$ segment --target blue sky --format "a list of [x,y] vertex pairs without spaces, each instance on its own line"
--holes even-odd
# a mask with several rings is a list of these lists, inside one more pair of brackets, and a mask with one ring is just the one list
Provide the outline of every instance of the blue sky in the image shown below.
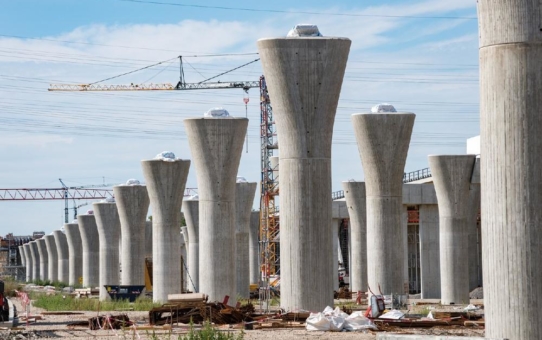
[[[333,161],[333,190],[341,190],[341,181],[351,179],[363,180],[363,173],[350,121],[350,114],[370,111],[371,106],[383,102],[393,103],[398,110],[414,112],[417,116],[405,172],[427,167],[427,154],[465,154],[465,139],[479,134],[478,93],[478,37],[475,0],[375,1],[300,1],[248,2],[158,0],[154,1],[98,0],[20,0],[3,3],[0,15],[0,188],[58,187],[58,177],[71,185],[125,182],[129,178],[142,179],[140,160],[151,158],[161,151],[171,150],[180,158],[191,158],[182,120],[200,115],[210,107],[223,106],[236,116],[245,114],[242,90],[188,91],[133,93],[47,93],[49,83],[87,83],[100,80],[181,55],[185,56],[187,81],[196,82],[255,59],[255,55],[213,57],[188,57],[207,53],[226,54],[256,52],[256,39],[283,35],[296,23],[316,23],[324,35],[349,37],[353,41],[334,128]],[[0,233],[28,234],[35,230],[53,231],[63,223],[63,201],[46,202],[0,202]],[[260,180],[258,91],[252,88],[248,107],[249,125],[249,149],[242,156],[239,174],[251,181]],[[172,62],[106,82],[110,84],[177,82],[178,76],[177,63]],[[257,80],[262,71],[259,62],[224,76],[220,80]],[[187,186],[197,187],[195,171],[192,167]]]

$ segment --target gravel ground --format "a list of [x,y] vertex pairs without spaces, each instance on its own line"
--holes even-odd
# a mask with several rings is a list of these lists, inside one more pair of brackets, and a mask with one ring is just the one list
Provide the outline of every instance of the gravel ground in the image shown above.
[[[188,329],[187,325],[173,326],[171,338],[168,336],[169,330],[154,330],[158,337],[152,337],[153,330],[138,330],[137,334],[132,331],[108,330],[92,331],[85,327],[77,327],[71,328],[66,325],[70,322],[87,320],[91,317],[96,316],[97,312],[81,312],[84,314],[74,315],[44,315],[42,320],[28,326],[23,323],[19,326],[24,329],[17,331],[0,331],[0,339],[109,339],[119,338],[126,339],[166,339],[171,340],[176,339],[179,334],[186,333]],[[244,339],[293,339],[356,339],[363,340],[376,339],[376,333],[372,332],[365,333],[355,332],[309,332],[300,327],[293,329],[275,329],[249,330],[245,331]],[[404,329],[396,328],[388,330],[393,333],[468,336],[484,336],[484,330],[461,327],[436,327],[429,329]],[[132,321],[135,321],[139,326],[148,325],[148,312],[115,312],[114,314],[126,313]],[[437,305],[427,306],[422,307],[430,307],[440,311],[457,311],[465,306],[443,307]],[[31,315],[39,315],[43,310],[33,307],[31,311]],[[21,314],[22,307],[17,299],[12,299]],[[237,333],[241,330],[230,330]],[[228,325],[221,328],[227,330]]]

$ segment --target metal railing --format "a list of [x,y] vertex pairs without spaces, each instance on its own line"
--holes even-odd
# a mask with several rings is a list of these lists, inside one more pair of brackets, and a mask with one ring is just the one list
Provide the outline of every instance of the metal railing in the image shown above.
[[432,177],[431,173],[430,168],[426,168],[408,173],[404,173],[403,182],[403,183],[407,183],[427,178]]
[[341,191],[332,192],[332,200],[337,200],[345,197],[344,192],[343,190],[339,190]]

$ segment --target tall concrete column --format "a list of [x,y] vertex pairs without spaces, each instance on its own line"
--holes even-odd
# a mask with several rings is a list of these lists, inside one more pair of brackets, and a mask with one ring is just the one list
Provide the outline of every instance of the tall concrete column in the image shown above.
[[26,282],[28,282],[32,281],[33,273],[33,260],[30,247],[31,247],[29,243],[23,245],[24,255],[25,253],[26,265]]
[[32,262],[32,281],[40,280],[41,279],[40,272],[40,255],[38,249],[37,241],[32,241],[29,243],[30,247]]
[[250,216],[249,235],[249,280],[250,284],[259,284],[260,279],[259,258],[260,255],[259,250],[259,242],[260,220],[260,211],[252,211]]
[[196,169],[199,199],[199,236],[200,246],[199,269],[199,291],[209,295],[209,301],[222,301],[226,295],[230,297],[230,304],[235,305],[236,301],[235,241],[235,190],[236,178],[248,123],[248,119],[242,118],[193,118],[184,120],[190,148]]
[[145,224],[145,258],[152,258],[152,221],[146,221]]
[[481,263],[481,259],[479,258],[478,245],[478,215],[480,211],[481,197],[480,184],[476,184],[470,183],[469,208],[467,219],[468,241],[469,265],[469,292],[481,285],[481,281],[479,277],[479,270]]
[[[194,292],[194,287],[191,281],[191,277],[189,277],[188,266],[190,262],[190,257],[189,246],[190,242],[187,227],[183,226],[181,229],[181,237],[182,241],[181,250],[182,256],[184,260],[183,261],[181,269],[182,271],[182,277],[184,278],[183,287],[184,291],[189,290]],[[181,215],[183,219],[183,214],[181,211]]]
[[441,299],[440,263],[439,230],[439,216],[438,205],[432,204],[430,205],[419,205],[419,227],[420,249],[420,264],[421,268],[420,272],[421,280],[421,299]]
[[[121,262],[122,268],[121,279],[122,285],[145,285],[145,280],[144,274],[145,262],[144,258],[145,252],[146,218],[149,206],[149,197],[147,191],[147,186],[137,184],[135,185],[121,185],[113,187],[117,207],[121,226]],[[153,295],[155,292],[156,283],[157,278],[153,276]],[[157,266],[155,261],[153,258],[153,266]],[[157,235],[153,231],[153,237]],[[153,213],[153,222],[155,217]]]
[[38,251],[39,255],[40,279],[43,281],[49,280],[48,273],[49,260],[48,259],[48,254],[44,238],[41,238],[36,241]]
[[[190,241],[187,228],[186,226],[182,226],[181,229],[181,234],[184,241],[187,246],[187,252],[188,250],[188,246],[190,242]],[[183,217],[183,212],[181,212],[181,217]]]
[[94,214],[89,214],[87,215],[79,215],[77,216],[80,232],[82,243],[83,252],[82,261],[83,266],[82,270],[83,284],[84,287],[89,287],[94,288],[99,286],[100,262],[100,257],[99,253],[100,251],[99,236],[96,221]]
[[[280,178],[281,216],[281,307],[288,311],[301,309],[314,311],[320,310],[333,303],[333,254],[332,233],[329,227],[332,218],[331,189],[331,143],[336,110],[351,42],[348,38],[318,37],[288,37],[258,40],[258,47],[271,101],[273,105],[278,134]],[[309,282],[311,289],[306,289]]]
[[67,238],[65,234],[60,230],[54,230],[53,234],[55,238],[55,242],[57,249],[58,263],[57,261],[58,267],[58,272],[57,281],[67,284],[69,283],[69,250]]
[[332,272],[333,288],[334,292],[339,290],[338,272],[338,268],[339,254],[338,256],[339,248],[339,238],[338,236],[340,219],[333,218],[331,224],[333,247],[333,259]]
[[21,261],[21,265],[25,267],[26,267],[26,260],[23,247],[22,245],[20,246],[18,246],[18,250],[20,257]]
[[350,286],[352,292],[362,291],[367,293],[367,250],[366,201],[365,182],[346,181],[342,183],[345,196],[350,222],[351,261],[350,264]]
[[402,217],[402,192],[404,168],[415,118],[415,113],[369,113],[352,115],[352,120],[365,177],[367,208],[367,241],[368,285],[375,293],[380,285],[383,294],[400,294],[404,292],[404,265],[405,244]]
[[199,201],[196,199],[183,199],[182,209],[184,213],[188,233],[190,242],[189,245],[189,250],[188,273],[191,278],[191,284],[189,284],[189,288],[195,292],[199,292]]
[[57,248],[54,235],[45,235],[44,238],[47,253],[48,257],[48,279],[53,282],[58,282],[58,255]]
[[153,221],[153,298],[154,302],[167,302],[168,294],[174,294],[181,293],[182,285],[179,259],[181,258],[180,248],[181,238],[180,230],[181,224],[181,208],[185,186],[191,161],[178,159],[167,161],[159,159],[141,161],[152,209]]
[[64,224],[64,228],[66,235],[68,245],[69,253],[69,277],[68,284],[71,286],[77,286],[81,285],[79,279],[82,278],[83,272],[82,268],[83,266],[83,249],[81,235],[78,223],[68,223]]
[[540,174],[542,170],[542,140],[540,136],[542,129],[542,96],[539,90],[542,86],[542,35],[540,30],[542,2],[533,0],[498,1],[478,0],[478,10],[480,37],[480,81],[481,145],[482,229],[484,301],[485,307],[486,337],[529,340],[542,339],[542,267],[540,261],[542,257],[542,231],[540,227],[542,219],[542,191],[540,187]]
[[179,246],[180,244],[180,253],[181,259],[180,263],[181,283],[181,289],[183,292],[188,290],[190,288],[194,289],[193,288],[189,283],[190,279],[188,278],[187,271],[185,265],[188,261],[188,244],[185,239],[181,233],[180,241]]
[[404,253],[402,257],[404,262],[404,269],[403,292],[404,294],[408,294],[410,290],[409,264],[409,260],[410,256],[409,257],[408,240],[408,229],[409,219],[408,208],[407,204],[402,206],[401,225],[401,231],[403,234]]
[[250,183],[246,182],[238,182],[236,185],[236,202],[235,206],[236,210],[235,237],[236,267],[236,271],[237,275],[236,279],[237,295],[244,299],[249,299],[250,276],[249,267],[249,238],[250,220],[251,212],[254,200],[257,183],[255,182]]
[[100,288],[99,299],[102,301],[109,300],[110,297],[104,285],[115,285],[120,284],[119,251],[119,243],[121,230],[119,217],[116,203],[112,202],[99,202],[93,203],[93,207],[99,239],[99,290]]
[[451,304],[469,304],[469,265],[468,232],[467,220],[470,208],[469,204],[470,184],[475,159],[475,155],[433,155],[428,157],[439,207],[440,268],[441,276],[441,303],[446,305]]

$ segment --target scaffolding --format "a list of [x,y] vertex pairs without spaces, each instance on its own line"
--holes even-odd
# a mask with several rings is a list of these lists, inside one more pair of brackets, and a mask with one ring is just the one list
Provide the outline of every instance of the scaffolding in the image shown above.
[[268,300],[272,284],[269,277],[280,274],[279,223],[278,207],[275,200],[279,192],[278,183],[277,169],[273,169],[270,159],[278,148],[276,140],[276,131],[271,104],[264,76],[260,76],[260,87],[261,131],[260,135],[261,141],[261,177],[260,220],[260,240],[259,244],[260,252],[260,286],[265,293],[262,300]]

